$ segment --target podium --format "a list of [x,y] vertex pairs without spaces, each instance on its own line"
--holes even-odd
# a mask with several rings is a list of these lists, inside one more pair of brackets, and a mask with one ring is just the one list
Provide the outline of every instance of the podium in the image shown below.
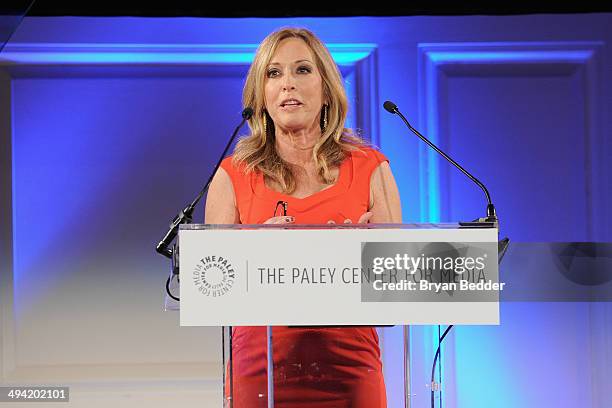
[[[332,402],[341,397],[350,406],[385,406],[385,398],[376,327],[401,326],[403,335],[403,398],[407,407],[411,406],[411,381],[408,325],[499,324],[499,291],[504,286],[499,281],[498,254],[498,230],[494,228],[461,228],[455,224],[196,225],[181,225],[179,233],[180,325],[185,326],[221,326],[222,334],[223,407],[280,407],[306,400]],[[178,309],[178,303],[166,298],[166,309]],[[435,382],[430,391],[435,392]]]

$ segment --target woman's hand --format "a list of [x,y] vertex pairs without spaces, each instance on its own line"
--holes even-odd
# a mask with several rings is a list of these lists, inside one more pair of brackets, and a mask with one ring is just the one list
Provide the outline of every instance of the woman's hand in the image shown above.
[[[357,223],[360,224],[367,224],[371,218],[373,214],[373,213],[369,211],[360,216],[360,217]],[[352,220],[348,218],[344,220],[344,224],[353,224]],[[331,220],[330,220],[326,223],[331,224],[335,224],[335,221]]]
[[263,223],[265,224],[292,224],[295,222],[295,218],[292,216],[278,216],[270,218]]

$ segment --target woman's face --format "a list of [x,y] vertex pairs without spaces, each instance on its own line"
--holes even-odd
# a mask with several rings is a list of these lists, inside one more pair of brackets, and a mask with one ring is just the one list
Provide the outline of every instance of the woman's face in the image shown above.
[[319,129],[320,114],[323,103],[323,89],[321,76],[316,66],[313,54],[308,46],[303,40],[296,38],[288,38],[280,42],[267,67],[265,85],[265,106],[276,127],[288,131],[295,131],[313,129]]

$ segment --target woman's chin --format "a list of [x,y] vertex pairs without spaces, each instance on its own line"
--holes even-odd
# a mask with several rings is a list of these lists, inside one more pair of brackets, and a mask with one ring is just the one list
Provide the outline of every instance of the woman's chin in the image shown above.
[[300,120],[290,120],[278,124],[278,126],[282,132],[287,133],[294,133],[307,130],[311,124],[307,122]]

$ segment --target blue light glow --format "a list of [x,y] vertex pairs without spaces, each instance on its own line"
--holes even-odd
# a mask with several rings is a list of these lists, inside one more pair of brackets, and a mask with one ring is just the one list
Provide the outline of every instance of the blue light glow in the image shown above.
[[[541,61],[543,52],[533,51],[528,52],[526,51],[521,52],[508,50],[510,51],[500,51],[494,52],[490,51],[474,52],[432,52],[428,55],[435,64],[440,62],[449,63],[458,62],[465,63],[486,61],[493,63],[497,62],[504,63],[510,62],[513,63],[520,63],[534,61]],[[589,51],[561,51],[555,52],[547,51],[546,54],[547,59],[558,59],[561,61],[574,61],[578,62],[589,58],[593,53]]]
[[[253,59],[257,44],[269,31],[283,25],[307,25],[331,40],[327,46],[344,73],[351,105],[349,125],[356,128],[362,119],[354,105],[362,103],[363,89],[375,111],[386,98],[396,101],[407,117],[419,115],[423,133],[436,144],[449,142],[451,157],[458,143],[445,140],[439,84],[434,76],[418,84],[418,48],[430,46],[425,63],[432,73],[444,75],[442,64],[523,64],[546,59],[549,64],[575,62],[585,69],[609,68],[592,59],[593,53],[580,44],[489,42],[479,48],[475,44],[484,38],[474,20],[456,18],[456,27],[431,26],[429,18],[240,20],[240,30],[221,19],[110,19],[74,23],[28,19],[30,38],[7,44],[0,56],[3,68],[29,67],[102,66],[99,77],[48,78],[35,72],[12,80],[13,213],[15,314],[36,313],[39,305],[63,288],[76,287],[95,294],[95,282],[107,283],[120,275],[139,274],[143,290],[150,290],[161,299],[162,286],[151,288],[151,272],[165,277],[166,262],[153,254],[154,241],[165,233],[168,221],[202,186],[240,115],[243,71]],[[557,307],[536,316],[547,305],[508,306],[500,327],[456,326],[445,342],[440,366],[445,380],[454,375],[457,397],[445,406],[478,407],[588,406],[589,362],[581,353],[589,348],[588,312],[571,314],[569,306],[556,322]],[[398,118],[382,112],[371,121],[384,153],[388,155],[402,196],[404,222],[439,222],[443,216],[444,192],[450,187],[440,168],[449,164],[407,131]],[[524,220],[525,212],[511,207],[522,183],[529,183],[532,172],[523,175],[495,166],[504,153],[489,134],[481,143],[491,149],[485,154],[471,156],[479,165],[494,167],[494,186],[506,192],[505,219]],[[438,338],[437,326],[411,327],[410,336],[415,374],[421,394],[426,386]],[[213,76],[160,76],[106,77],[106,67],[132,64],[154,67],[187,66],[222,66]],[[566,103],[586,115],[589,105],[578,97],[588,93],[581,82],[588,74],[545,75],[540,88],[555,97],[554,90],[570,89],[566,94],[577,96]],[[568,138],[551,157],[543,157],[540,166],[553,174],[563,167],[556,161],[560,152],[567,158],[577,157],[582,168],[590,151],[569,152],[567,146],[584,144],[580,128],[599,122],[576,121],[576,139]],[[493,129],[505,113],[499,108],[474,104],[479,125],[482,114]],[[551,225],[523,222],[512,225],[518,233],[545,234]],[[557,205],[561,210],[586,203],[584,195],[576,193]],[[403,352],[392,343],[384,352],[387,360],[401,361]],[[450,41],[461,31],[475,43],[423,43],[419,41]],[[548,175],[536,186],[546,194],[556,189]],[[358,76],[366,56],[373,65],[371,78]],[[505,140],[504,148],[522,145],[528,136],[517,133],[515,140]],[[529,124],[537,133],[550,128],[532,118]],[[469,199],[460,193],[452,197],[454,206],[460,206]],[[461,100],[476,87],[467,82],[459,95]],[[453,46],[473,46],[472,51],[454,52]],[[598,87],[602,82],[589,79],[588,86]],[[461,105],[454,112],[467,113],[468,107]],[[557,222],[570,236],[572,228]],[[552,46],[543,54],[537,47]],[[588,176],[574,171],[577,180]],[[453,355],[452,373],[447,360]],[[514,28],[505,34],[514,39]],[[588,143],[600,143],[585,137]]]
[[[196,45],[188,44],[7,44],[0,57],[0,62],[15,64],[166,64],[250,64],[253,59],[257,44],[200,44]],[[353,64],[368,56],[376,46],[372,44],[359,44],[327,44],[334,59],[339,64]]]

